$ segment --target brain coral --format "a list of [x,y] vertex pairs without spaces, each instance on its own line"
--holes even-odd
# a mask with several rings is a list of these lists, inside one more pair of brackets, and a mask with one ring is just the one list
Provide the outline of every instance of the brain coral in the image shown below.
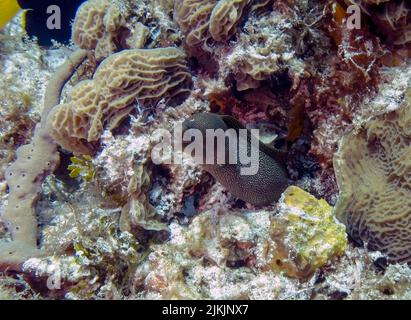
[[235,31],[235,27],[242,18],[243,10],[250,0],[221,0],[217,2],[216,0],[176,0],[174,8],[174,19],[186,37],[186,42],[189,47],[201,46],[211,38],[216,41],[224,41],[230,38]]
[[411,262],[411,119],[411,88],[407,90],[406,99],[400,109],[377,117],[365,124],[363,128],[357,133],[351,133],[342,140],[338,154],[334,157],[334,165],[340,190],[340,196],[335,209],[337,217],[345,223],[352,238],[358,242],[367,244],[369,249],[378,250],[388,255],[391,262]]
[[125,50],[115,54],[104,60],[96,71],[92,80],[86,80],[79,83],[72,89],[69,101],[54,108],[49,115],[49,122],[52,127],[52,133],[57,142],[67,150],[84,154],[90,154],[93,150],[92,143],[98,141],[104,128],[113,129],[130,113],[135,102],[145,107],[155,104],[163,98],[168,99],[183,95],[188,91],[191,84],[191,76],[188,69],[184,53],[176,48],[170,48]]

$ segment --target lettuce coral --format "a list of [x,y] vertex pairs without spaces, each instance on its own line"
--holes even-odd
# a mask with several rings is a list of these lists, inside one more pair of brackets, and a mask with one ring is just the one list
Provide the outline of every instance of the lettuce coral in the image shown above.
[[211,14],[210,19],[209,31],[213,39],[217,41],[223,41],[228,39],[235,31],[235,26],[239,21],[243,13],[244,8],[251,0],[220,0],[213,9]]
[[113,2],[105,0],[89,0],[82,5],[77,12],[73,27],[72,38],[73,42],[83,49],[94,51],[96,59],[99,61],[117,51],[117,39],[125,22],[125,10],[121,10],[117,2]]
[[170,48],[125,50],[115,54],[104,60],[96,71],[92,80],[85,80],[79,83],[72,89],[69,101],[54,108],[49,116],[49,121],[52,127],[52,134],[56,141],[67,150],[83,154],[89,154],[93,152],[93,143],[98,142],[105,126],[109,129],[115,129],[126,116],[133,110],[133,106],[136,102],[144,106],[154,105],[162,99],[171,99],[187,94],[191,84],[191,79],[184,53],[177,48],[169,47]]
[[174,19],[186,37],[186,44],[190,47],[201,47],[205,50],[209,39],[219,42],[228,40],[235,32],[235,27],[241,20],[244,9],[251,0],[222,0],[218,1],[214,0],[176,0],[174,10]]
[[176,0],[174,6],[174,19],[181,30],[185,35],[185,40],[188,46],[191,47],[202,45],[209,38],[209,34],[208,30],[210,22],[209,21],[212,10],[216,4],[216,0]]
[[346,224],[348,232],[355,241],[365,245],[372,250],[378,250],[387,255],[392,262],[411,262],[411,232],[409,226],[411,219],[411,104],[411,91],[409,87],[404,100],[400,109],[379,116],[365,123],[361,129],[348,135],[341,141],[339,150],[334,159],[334,165],[340,192],[339,199],[335,208],[335,212],[338,218]]

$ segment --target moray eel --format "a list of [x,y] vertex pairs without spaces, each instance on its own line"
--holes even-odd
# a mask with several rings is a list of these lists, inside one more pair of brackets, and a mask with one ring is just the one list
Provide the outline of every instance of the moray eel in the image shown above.
[[[52,45],[52,39],[61,43],[68,44],[71,38],[71,25],[78,8],[85,0],[0,0],[0,30],[21,10],[25,10],[22,19],[22,24],[27,34],[31,38],[37,38],[40,46],[48,46]],[[58,18],[60,23],[56,24],[53,14]],[[54,9],[57,5],[60,11],[58,15]],[[54,24],[50,27],[50,21]]]
[[[285,152],[276,149],[266,145],[258,140],[258,153],[259,169],[257,173],[253,175],[241,175],[240,171],[243,165],[239,163],[235,164],[218,164],[215,158],[213,164],[202,164],[203,168],[208,172],[234,196],[244,201],[254,205],[267,205],[277,201],[282,193],[290,183],[287,172],[285,162]],[[238,133],[240,129],[246,129],[238,120],[230,116],[213,114],[204,112],[196,114],[183,122],[183,134],[190,129],[199,129],[205,138],[207,129],[222,129],[225,131],[229,129],[233,129]],[[251,132],[247,129],[247,149],[249,153],[251,149]],[[230,149],[226,138],[226,159],[229,159]],[[206,141],[204,137],[203,142],[203,151],[205,155]],[[190,142],[183,142],[185,148]],[[237,156],[240,149],[236,148]]]

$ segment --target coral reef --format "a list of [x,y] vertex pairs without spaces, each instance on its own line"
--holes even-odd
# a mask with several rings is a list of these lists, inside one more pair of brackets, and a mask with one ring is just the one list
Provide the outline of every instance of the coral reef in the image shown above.
[[139,1],[121,0],[112,1],[104,0],[89,0],[80,7],[77,13],[76,18],[73,24],[72,41],[81,48],[89,51],[97,62],[101,61],[113,54],[124,49],[141,49],[147,46],[149,48],[171,46],[181,41],[179,33],[170,16],[170,7],[173,2],[165,1],[137,0]]
[[215,6],[216,2],[215,0],[211,1],[200,1],[192,0],[194,1],[176,0],[174,6],[174,19],[183,33],[185,34],[185,41],[189,47],[200,46],[206,41],[209,36],[209,21],[213,7]]
[[190,53],[197,54],[195,49],[202,51],[211,51],[209,40],[220,42],[227,41],[235,33],[237,24],[240,22],[245,8],[250,2],[250,0],[222,0],[218,1],[214,0],[210,1],[198,0],[176,0],[174,6],[174,19],[177,24],[185,36],[185,43],[190,49]]
[[167,99],[176,98],[187,93],[191,82],[191,76],[187,68],[184,53],[177,48],[168,48],[124,50],[105,59],[96,71],[92,80],[86,80],[79,83],[72,89],[69,102],[59,105],[52,110],[49,116],[49,121],[52,128],[52,134],[55,140],[67,150],[83,154],[92,154],[94,149],[92,143],[98,142],[105,124],[110,129],[115,129],[121,122],[134,108],[133,104],[138,103],[145,107],[156,104],[160,99]]
[[[56,68],[66,60],[68,51],[67,49],[56,49],[52,55],[43,50],[35,43],[28,41],[20,41],[22,36],[19,27],[22,19],[19,15],[13,22],[8,24],[7,27],[0,31],[0,67],[3,72],[0,81],[0,117],[2,121],[0,136],[0,154],[1,171],[0,175],[2,182],[4,179],[4,171],[9,163],[15,160],[15,153],[17,148],[30,142],[35,126],[40,120],[40,116],[44,106],[45,93],[48,81]],[[30,68],[25,67],[30,64]]]
[[285,72],[292,79],[297,79],[305,74],[305,64],[297,55],[298,48],[294,45],[293,39],[295,30],[294,27],[295,22],[287,15],[277,11],[274,11],[258,19],[249,19],[244,26],[244,32],[240,34],[230,53],[225,58],[221,63],[221,68],[229,70],[223,71],[234,75],[237,90],[242,91],[260,87],[263,81],[267,81]]
[[[118,223],[121,213],[121,208],[98,194],[95,183],[89,183],[85,192],[83,187],[71,192],[53,177],[49,177],[48,186],[44,188],[47,195],[55,200],[51,202],[42,197],[39,204],[42,208],[41,219],[51,219],[41,232],[42,251],[48,252],[48,256],[28,259],[22,266],[23,272],[27,275],[26,279],[30,282],[35,281],[39,282],[39,286],[45,290],[49,298],[88,299],[95,297],[113,298],[120,297],[123,290],[127,291],[125,284],[128,272],[138,264],[144,251],[132,234],[118,231]],[[59,186],[52,186],[57,182]]]
[[[249,211],[235,212],[227,210],[223,200],[211,210],[200,213],[187,228],[176,223],[170,224],[171,235],[169,243],[154,246],[144,262],[136,268],[132,280],[133,290],[138,298],[151,299],[327,299],[341,299],[404,298],[409,294],[410,270],[398,265],[389,266],[383,273],[376,266],[381,256],[377,254],[372,255],[361,249],[355,249],[348,245],[342,224],[338,223],[330,212],[331,208],[323,201],[319,201],[293,186],[287,192],[297,191],[296,195],[302,193],[307,201],[303,206],[314,214],[318,213],[316,205],[323,204],[330,223],[338,229],[337,234],[327,233],[331,240],[326,242],[335,245],[333,250],[321,243],[316,252],[310,252],[321,262],[327,264],[309,278],[291,278],[285,275],[291,270],[285,265],[273,268],[272,262],[276,253],[275,246],[273,227],[279,226],[271,211]],[[324,239],[324,230],[313,228],[319,239]],[[291,202],[295,209],[303,203],[291,196]],[[329,255],[335,248],[334,254],[342,256],[333,260]],[[293,226],[293,221],[286,221],[281,218],[277,220]],[[367,279],[367,289],[361,284],[362,279]],[[305,241],[301,239],[301,246],[308,248]],[[316,220],[314,224],[321,225],[322,220]],[[328,263],[321,259],[327,255]],[[290,246],[296,242],[288,241]]]
[[[187,228],[182,227],[177,224],[170,224],[171,238],[168,244],[154,246],[146,261],[136,269],[133,279],[133,287],[142,291],[138,295],[145,298],[157,298],[168,299],[173,298],[196,299],[200,298],[237,299],[257,298],[266,295],[277,298],[284,297],[285,293],[280,284],[286,286],[294,281],[270,272],[252,272],[263,267],[268,260],[266,247],[270,241],[270,212],[266,211],[248,212],[214,212],[210,210],[197,215]],[[263,283],[273,283],[268,287],[262,292]],[[274,282],[267,280],[275,278]]]
[[343,138],[338,152],[335,158],[335,164],[337,179],[340,189],[339,199],[335,210],[337,215],[347,226],[349,232],[353,239],[373,250],[378,250],[388,255],[392,262],[410,262],[409,248],[411,237],[408,226],[411,217],[410,190],[410,183],[409,179],[411,167],[410,158],[410,151],[411,91],[408,87],[402,106],[397,110],[377,117],[369,121],[359,130]]
[[13,90],[7,91],[4,88],[0,105],[0,117],[6,122],[6,127],[0,132],[0,147],[1,151],[0,156],[1,173],[0,174],[1,180],[5,179],[3,173],[6,168],[8,163],[14,160],[16,148],[29,142],[33,133],[36,124],[40,119],[38,115],[30,114],[31,100],[31,96],[21,92],[17,92]]
[[[8,204],[3,213],[1,218],[8,224],[8,228],[12,235],[12,242],[0,243],[1,253],[0,262],[3,264],[18,264],[30,257],[39,254],[37,251],[37,222],[34,207],[44,178],[55,169],[59,162],[59,156],[57,152],[57,146],[50,135],[45,115],[37,126],[31,143],[18,148],[16,152],[17,159],[12,165],[8,167],[5,173],[6,179],[9,189]],[[85,53],[81,50],[73,53],[69,60],[58,69],[50,81],[50,85],[45,92],[49,94],[45,98],[43,114],[47,114],[52,107],[58,103],[60,94],[63,86],[71,76],[77,67],[85,59]]]
[[243,11],[245,7],[251,0],[221,0],[216,4],[211,13],[209,27],[209,31],[213,39],[217,41],[223,41],[228,39],[235,31],[236,24],[238,23],[242,16]]
[[[349,1],[305,0],[88,0],[79,8],[72,29],[72,42],[69,47],[53,42],[53,47],[42,47],[22,34],[21,13],[0,31],[0,118],[0,183],[0,299],[408,299],[411,295],[411,270],[408,266],[410,237],[407,227],[409,220],[410,133],[410,4],[403,0],[355,0],[361,10],[361,28],[350,28]],[[234,185],[224,172],[214,176],[188,156],[175,164],[167,151],[155,160],[152,151],[163,139],[158,129],[170,131],[205,114],[228,121],[228,127],[260,129],[260,150],[276,163],[266,166],[251,182],[248,176]],[[280,186],[266,183],[278,179]]]
[[94,51],[95,58],[99,61],[102,60],[118,50],[116,43],[118,43],[121,30],[122,27],[125,27],[125,19],[126,11],[124,7],[121,7],[119,2],[115,1],[115,2],[104,0],[92,0],[84,3],[79,9],[76,15],[76,18],[73,24],[73,29],[72,36],[73,42],[83,49]]
[[411,6],[407,1],[401,0],[396,1],[360,1],[362,11],[374,22],[377,27],[377,30],[384,35],[384,39],[391,45],[397,48],[407,48],[411,42],[410,30],[411,22]]

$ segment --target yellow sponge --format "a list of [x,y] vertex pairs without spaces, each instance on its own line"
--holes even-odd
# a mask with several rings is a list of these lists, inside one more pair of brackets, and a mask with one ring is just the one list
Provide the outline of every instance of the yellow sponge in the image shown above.
[[272,231],[272,237],[276,244],[276,249],[273,255],[273,269],[279,269],[286,272],[289,276],[298,277],[305,277],[309,275],[326,264],[334,257],[344,254],[347,244],[347,238],[344,225],[338,222],[332,212],[332,207],[323,199],[318,200],[314,196],[295,186],[290,186],[283,194],[279,202],[279,214],[274,217],[271,225]]

